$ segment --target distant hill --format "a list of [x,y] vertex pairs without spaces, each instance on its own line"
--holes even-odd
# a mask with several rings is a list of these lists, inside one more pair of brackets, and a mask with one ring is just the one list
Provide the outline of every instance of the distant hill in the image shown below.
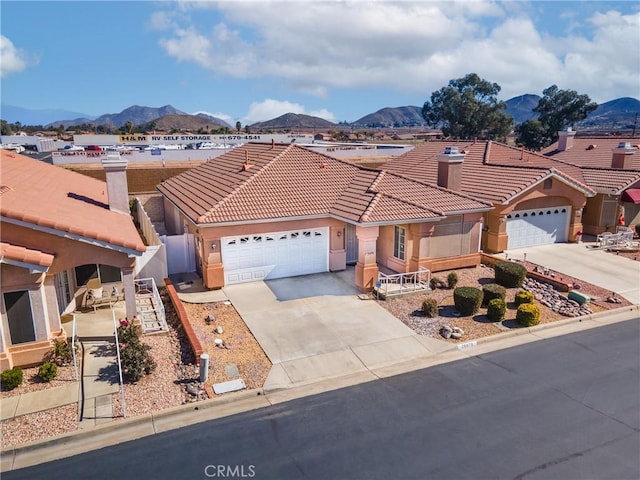
[[66,128],[71,125],[77,125],[85,123],[93,123],[97,125],[111,125],[117,127],[121,127],[129,121],[134,125],[140,125],[154,120],[165,115],[186,114],[170,105],[157,108],[134,105],[118,113],[108,114],[101,115],[93,120],[85,118],[77,118],[70,120],[60,120],[52,122],[50,125],[55,126],[62,124]]
[[273,130],[296,129],[304,128],[305,129],[324,130],[332,128],[337,125],[324,119],[317,117],[302,114],[286,113],[286,114],[271,120],[250,125],[251,130]]
[[10,123],[14,123],[19,122],[24,125],[46,125],[60,118],[86,118],[91,119],[96,118],[82,113],[59,109],[29,109],[10,105],[2,104],[0,107],[0,118]]
[[143,130],[154,130],[152,123],[155,123],[155,129],[168,131],[175,130],[196,131],[201,129],[210,130],[217,130],[225,126],[210,120],[208,116],[203,116],[183,114],[173,114],[169,115],[166,115],[148,122],[141,124]]
[[193,115],[195,116],[207,119],[211,122],[215,123],[224,127],[228,127],[231,128],[232,126],[227,122],[217,117],[200,112]]
[[513,117],[517,124],[522,123],[533,118],[537,118],[538,114],[532,111],[537,106],[541,97],[533,94],[527,94],[519,96],[510,99],[505,102],[507,105],[505,112]]
[[427,124],[422,116],[422,108],[415,106],[404,106],[402,107],[389,107],[383,108],[371,114],[369,114],[351,123],[352,126],[373,128],[404,127],[408,127],[423,126]]
[[579,127],[591,129],[595,128],[600,129],[632,129],[636,120],[636,115],[640,116],[640,101],[630,97],[623,97],[599,105],[597,109],[590,113],[585,120],[575,125]]

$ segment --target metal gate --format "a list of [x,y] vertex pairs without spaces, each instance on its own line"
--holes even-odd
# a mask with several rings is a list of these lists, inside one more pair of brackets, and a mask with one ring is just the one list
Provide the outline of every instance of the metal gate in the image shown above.
[[193,234],[183,234],[181,235],[166,235],[160,236],[160,240],[165,244],[166,250],[168,274],[191,272],[196,271],[195,247]]
[[356,226],[352,224],[346,224],[346,237],[345,241],[346,253],[346,264],[353,264],[357,263],[358,259],[358,240],[356,234]]

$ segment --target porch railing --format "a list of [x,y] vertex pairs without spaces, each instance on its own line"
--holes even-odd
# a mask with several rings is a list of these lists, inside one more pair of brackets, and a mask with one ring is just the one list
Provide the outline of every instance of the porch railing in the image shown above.
[[379,272],[377,281],[374,290],[377,297],[387,297],[406,294],[418,291],[424,291],[429,290],[430,276],[430,270],[420,267],[417,271],[393,274],[386,274]]
[[135,279],[136,301],[137,312],[142,326],[143,333],[161,332],[168,330],[164,306],[155,282],[153,278]]

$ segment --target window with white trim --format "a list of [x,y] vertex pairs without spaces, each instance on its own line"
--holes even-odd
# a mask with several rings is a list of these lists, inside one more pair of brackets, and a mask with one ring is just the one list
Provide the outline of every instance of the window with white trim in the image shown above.
[[401,260],[405,260],[405,251],[406,233],[404,227],[395,226],[394,231],[394,251],[393,256]]

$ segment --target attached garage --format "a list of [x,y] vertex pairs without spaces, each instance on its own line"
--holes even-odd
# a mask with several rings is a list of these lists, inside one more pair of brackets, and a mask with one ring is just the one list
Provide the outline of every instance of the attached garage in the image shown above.
[[561,206],[559,207],[547,207],[538,209],[526,210],[517,210],[506,216],[506,229],[508,236],[508,249],[514,249],[547,244],[566,242],[568,239],[568,230],[570,222],[570,218],[571,206]]
[[222,261],[225,273],[225,284],[231,284],[324,272],[329,271],[329,228],[316,228],[311,229],[225,237],[221,238],[222,252]]

